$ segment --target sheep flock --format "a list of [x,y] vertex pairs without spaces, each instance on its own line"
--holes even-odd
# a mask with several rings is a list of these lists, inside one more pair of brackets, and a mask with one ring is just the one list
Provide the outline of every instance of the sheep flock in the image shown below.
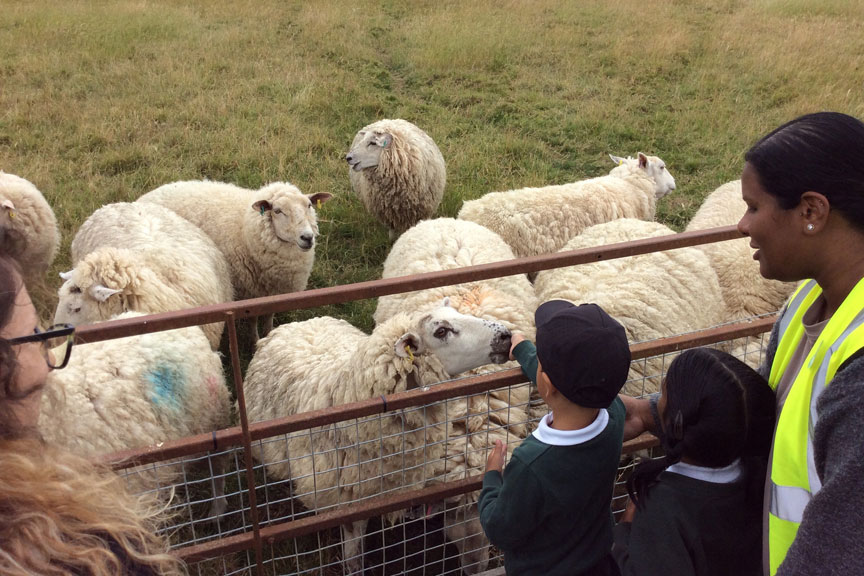
[[[655,220],[658,202],[677,188],[664,159],[638,152],[628,157],[610,156],[615,166],[606,174],[563,183],[526,182],[520,189],[490,192],[462,203],[456,214],[441,214],[447,179],[444,157],[429,132],[403,119],[382,119],[360,128],[346,148],[347,176],[343,190],[305,192],[303,182],[272,182],[256,188],[208,180],[171,181],[94,211],[76,231],[58,286],[54,322],[80,325],[304,291],[314,275],[316,246],[327,240],[318,228],[327,200],[354,202],[388,230],[391,243],[380,277],[393,279],[677,233]],[[631,344],[676,335],[777,311],[795,286],[762,279],[744,239],[543,271],[381,296],[376,303],[371,334],[332,316],[274,324],[272,314],[250,324],[250,361],[243,377],[248,421],[255,423],[431,387],[458,377],[516,367],[507,357],[513,332],[534,339],[534,311],[541,302],[556,298],[600,304],[624,325]],[[251,454],[269,479],[292,483],[292,496],[307,510],[319,512],[370,497],[481,474],[489,449],[501,438],[512,452],[547,409],[524,384],[447,400],[257,441]],[[75,346],[69,367],[51,374],[38,426],[46,439],[90,458],[222,429],[237,422],[234,383],[228,377],[225,329],[222,322]],[[25,280],[53,284],[48,275],[62,242],[53,210],[33,182],[0,171],[0,246],[20,263]],[[476,493],[441,501],[447,537],[459,545],[463,571],[470,574],[485,570],[490,553],[476,515]],[[734,224],[744,211],[739,181],[724,184],[706,198],[687,231]],[[667,357],[634,361],[624,393],[639,395],[658,391]],[[182,463],[170,462],[156,472],[139,467],[130,471],[130,487],[138,491],[161,490],[179,480]],[[342,558],[347,572],[362,571],[365,519],[342,526]],[[212,518],[227,511],[222,482],[213,482]],[[405,511],[388,514],[390,523],[405,516]]]

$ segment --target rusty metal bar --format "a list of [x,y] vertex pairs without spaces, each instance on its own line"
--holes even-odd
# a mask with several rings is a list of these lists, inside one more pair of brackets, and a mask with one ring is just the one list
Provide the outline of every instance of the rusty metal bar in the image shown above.
[[264,576],[263,553],[258,513],[257,500],[255,491],[256,485],[254,475],[254,465],[252,460],[251,443],[251,438],[246,408],[243,381],[240,369],[239,348],[235,321],[233,313],[229,312],[227,316],[226,327],[228,331],[232,367],[241,425],[242,441],[244,452],[244,463],[246,470],[247,490],[250,506],[250,515],[254,540],[254,547],[256,562],[257,576]]
[[[279,542],[332,528],[361,519],[382,515],[393,511],[411,508],[418,505],[439,502],[447,498],[482,489],[482,473],[462,479],[442,483],[418,489],[382,495],[316,514],[311,514],[300,519],[283,522],[262,528],[260,532],[260,539],[270,545]],[[255,545],[256,537],[249,532],[177,549],[172,552],[187,563],[192,563],[244,550]],[[622,445],[622,454],[627,454],[659,445],[659,440],[651,433],[645,433]]]
[[229,311],[239,318],[255,317],[265,314],[326,305],[455,284],[587,263],[740,238],[740,234],[734,225],[704,230],[687,232],[578,250],[548,254],[468,267],[303,291],[276,296],[216,304],[185,310],[155,314],[134,318],[108,321],[76,328],[76,343],[92,342],[190,326],[224,321]]
[[[391,410],[412,407],[454,397],[486,392],[494,389],[526,382],[519,368],[464,378],[435,385],[425,390],[419,389],[332,407],[248,425],[251,441],[351,419],[381,414]],[[99,458],[100,462],[119,469],[195,454],[211,450],[222,450],[243,444],[242,428],[236,426],[211,433],[202,434],[143,448],[106,454]],[[762,333],[769,331],[777,316],[771,316],[755,320],[726,325],[702,331],[635,344],[631,348],[633,360]]]

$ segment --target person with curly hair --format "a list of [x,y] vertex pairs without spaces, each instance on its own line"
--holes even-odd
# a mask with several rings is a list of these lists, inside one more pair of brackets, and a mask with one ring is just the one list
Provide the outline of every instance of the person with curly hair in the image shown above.
[[70,326],[54,326],[43,332],[17,263],[7,255],[0,253],[0,519],[0,574],[12,576],[25,575],[81,575],[94,576],[127,574],[145,576],[185,574],[185,565],[169,553],[167,540],[155,533],[163,511],[154,501],[128,494],[118,476],[108,469],[44,443],[37,429],[40,403],[47,376],[52,369],[60,369],[68,363],[74,329]]

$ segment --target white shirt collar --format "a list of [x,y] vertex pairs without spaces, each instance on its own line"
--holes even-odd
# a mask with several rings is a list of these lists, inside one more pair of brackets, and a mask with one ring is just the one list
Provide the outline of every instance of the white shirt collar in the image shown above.
[[587,442],[601,434],[608,424],[609,416],[607,409],[600,409],[594,421],[586,427],[576,430],[558,430],[551,427],[550,424],[553,420],[553,413],[549,413],[542,418],[537,428],[532,434],[536,439],[548,445],[561,446],[568,446],[575,445]]
[[668,467],[666,471],[678,474],[695,479],[713,483],[730,483],[735,481],[740,477],[742,470],[740,459],[736,459],[733,463],[725,467],[719,468],[715,468],[703,467],[685,463],[679,462]]

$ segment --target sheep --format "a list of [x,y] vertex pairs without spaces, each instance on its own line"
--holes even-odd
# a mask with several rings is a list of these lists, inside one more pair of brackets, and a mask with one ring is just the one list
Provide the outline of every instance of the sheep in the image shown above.
[[421,220],[433,216],[441,202],[446,182],[446,169],[443,157],[435,142],[422,130],[410,122],[400,119],[384,119],[368,125],[357,132],[345,158],[350,167],[349,177],[353,191],[357,194],[368,211],[388,227],[391,239]]
[[[382,277],[387,278],[444,270],[514,259],[513,252],[497,234],[475,223],[451,218],[440,218],[421,222],[404,233],[394,244],[384,263]],[[534,338],[534,311],[536,307],[534,288],[523,274],[380,297],[373,317],[377,325],[381,324],[400,311],[426,310],[437,305],[446,296],[455,308],[463,313],[502,323],[511,330],[520,332],[530,339]],[[491,418],[498,424],[507,426],[512,419],[515,434],[524,435],[523,426],[517,423],[527,421],[527,416],[517,407],[528,404],[528,388],[524,387],[511,390],[493,391],[488,398],[489,406],[482,404],[484,396],[478,396],[472,399],[471,413],[488,413],[491,407]],[[501,368],[515,366],[512,362]]]
[[[66,368],[49,373],[40,409],[39,430],[46,440],[79,455],[92,458],[103,454],[146,446],[227,427],[230,423],[230,394],[226,385],[220,355],[212,350],[201,328],[194,326],[184,328],[86,344],[75,345]],[[127,479],[131,492],[153,491],[173,484],[180,472],[177,465],[161,465],[157,468],[141,467],[133,470]],[[224,513],[225,505],[223,479],[214,483],[214,498],[210,515]],[[140,316],[136,311],[118,315],[119,319]]]
[[[319,233],[316,208],[333,196],[328,193],[304,194],[295,186],[287,182],[273,182],[256,191],[241,188],[232,184],[208,181],[182,181],[164,185],[140,197],[136,202],[157,204],[167,207],[199,227],[213,240],[228,261],[233,288],[237,299],[247,299],[305,290],[313,266],[315,242]],[[273,326],[273,314],[263,315],[263,334],[269,333]],[[251,338],[255,342],[258,338],[257,321],[253,320]]]
[[28,283],[39,281],[54,260],[60,241],[60,235],[55,216],[50,206],[41,193],[31,182],[18,176],[0,171],[0,248],[14,258],[19,264]]
[[[55,323],[81,324],[106,319],[126,311],[157,313],[231,301],[232,291],[228,263],[211,239],[194,225],[162,206],[136,203],[117,203],[104,206],[92,214],[80,228],[71,245],[73,270],[60,274],[64,281],[58,292],[59,299],[55,314]],[[218,348],[224,323],[215,323],[202,327],[213,348]]]
[[[701,245],[697,247],[707,255],[718,277],[728,314],[726,320],[731,321],[778,312],[797,284],[766,279],[761,276],[758,263],[753,258],[754,249],[750,248],[748,237],[740,239]],[[742,197],[741,180],[735,180],[722,185],[708,195],[687,226],[686,231],[700,230],[737,224],[748,208]]]
[[[707,256],[695,246],[563,268],[541,271],[536,278],[535,287],[539,300],[565,299],[577,303],[594,302],[601,306],[624,326],[629,341],[633,343],[685,333],[713,326],[722,322],[726,314],[719,282]],[[672,230],[662,224],[632,219],[619,219],[588,228],[565,245],[562,251],[571,250],[673,234]],[[633,362],[630,378],[624,388],[624,393],[638,396],[658,391],[663,358]]]
[[[505,362],[509,355],[510,331],[502,324],[460,314],[446,302],[430,311],[396,314],[367,335],[345,321],[325,316],[281,325],[260,341],[248,368],[244,388],[249,420],[255,422],[306,412],[431,385],[484,364]],[[445,457],[449,423],[446,402],[417,409],[408,409],[351,423],[315,428],[307,432],[253,446],[253,457],[265,464],[268,475],[294,481],[296,495],[307,508],[321,510],[385,492],[445,478],[449,464]],[[343,528],[344,559],[351,570],[362,569],[362,557],[357,556],[367,521],[359,521]]]
[[639,152],[636,159],[609,156],[617,165],[608,175],[566,184],[489,193],[476,200],[465,201],[458,215],[459,219],[476,222],[499,234],[518,257],[531,256],[558,251],[571,239],[590,226],[619,218],[634,218],[649,220],[654,219],[657,201],[675,188],[675,181],[660,158]]

